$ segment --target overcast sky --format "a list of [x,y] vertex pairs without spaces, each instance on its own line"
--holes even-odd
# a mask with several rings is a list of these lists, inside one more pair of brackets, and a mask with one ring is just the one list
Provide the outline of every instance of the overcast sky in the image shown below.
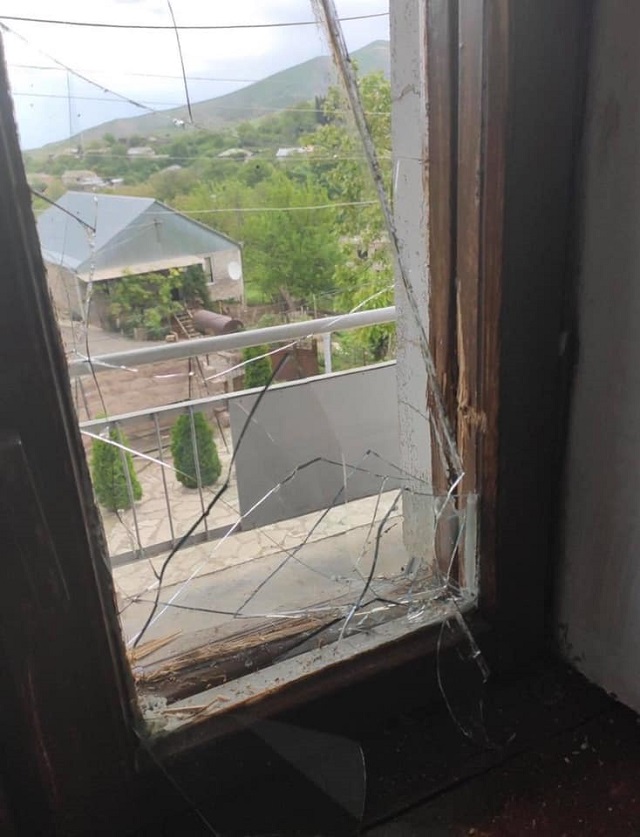
[[[134,30],[63,26],[13,21],[0,16],[2,22],[29,43],[12,33],[3,34],[22,147],[26,149],[62,139],[107,120],[146,112],[123,102],[57,67],[43,52],[109,89],[157,109],[185,103],[175,33],[171,30]],[[273,73],[328,51],[316,26],[256,29],[181,31],[181,41],[192,102],[199,101],[227,93]],[[72,0],[3,0],[0,14],[72,21],[170,25],[171,19],[167,0],[103,0],[99,3]],[[173,9],[178,25],[231,25],[313,20],[310,0],[209,0],[172,0]],[[388,39],[388,16],[342,23],[349,48],[353,51],[377,39]],[[336,0],[340,17],[388,12],[388,0]],[[68,91],[73,99],[69,107]]]

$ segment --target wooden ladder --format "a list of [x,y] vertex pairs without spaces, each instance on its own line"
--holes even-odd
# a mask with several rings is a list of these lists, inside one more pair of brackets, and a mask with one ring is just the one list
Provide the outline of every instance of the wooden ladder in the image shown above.
[[174,314],[174,318],[178,325],[179,329],[179,339],[193,339],[201,336],[194,325],[191,313],[188,309],[184,309],[184,310]]

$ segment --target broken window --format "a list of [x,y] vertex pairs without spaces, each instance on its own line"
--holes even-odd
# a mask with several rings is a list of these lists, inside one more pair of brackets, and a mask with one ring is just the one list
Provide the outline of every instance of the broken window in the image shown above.
[[[122,197],[132,217],[126,218],[116,195],[95,191],[82,196],[86,218],[64,207],[64,199],[52,201],[58,243],[44,252],[71,315],[62,325],[81,430],[92,467],[95,494],[101,508],[124,638],[146,716],[154,730],[166,730],[204,715],[242,705],[259,694],[432,623],[460,618],[475,603],[478,497],[464,482],[464,468],[432,356],[428,318],[426,150],[427,109],[422,10],[413,9],[411,21],[395,19],[396,51],[392,85],[357,68],[334,3],[317,0],[309,22],[320,33],[333,69],[334,86],[312,109],[316,121],[300,146],[280,148],[270,161],[258,150],[216,157],[202,206],[186,192],[170,192],[176,169],[157,181],[175,207],[137,196]],[[166,272],[202,254],[195,223],[183,225],[179,212],[214,229],[217,219],[231,233],[236,217],[259,219],[236,227],[245,234],[243,258],[248,278],[261,277],[261,292],[276,301],[257,328],[205,338],[192,331],[194,309],[210,305],[192,287],[184,305],[176,300]],[[183,116],[171,118],[173,128],[194,139],[191,155],[212,128],[199,123],[189,86],[188,60],[179,26],[175,30],[186,99]],[[144,257],[146,283],[130,282],[118,298],[113,254],[132,263]],[[252,314],[245,298],[222,301],[216,313],[230,322]],[[127,304],[139,315],[119,344],[102,336],[121,327]],[[276,274],[264,257],[285,243],[287,275]],[[105,138],[107,150],[84,148],[82,156],[122,158],[117,144]],[[128,148],[126,167],[133,159],[163,156],[142,143]],[[232,165],[242,172],[244,193],[217,173]],[[301,280],[311,283],[325,272],[335,281],[301,289]],[[111,284],[108,299],[99,293],[103,279]],[[193,252],[175,251],[186,240]],[[289,110],[302,118],[310,107]],[[255,143],[244,126],[245,144]],[[169,161],[180,157],[169,147]],[[154,345],[141,344],[151,333]]]

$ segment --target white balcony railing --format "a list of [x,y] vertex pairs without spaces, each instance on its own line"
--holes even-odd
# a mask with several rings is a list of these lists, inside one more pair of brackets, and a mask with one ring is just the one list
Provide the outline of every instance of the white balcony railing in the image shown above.
[[[197,473],[197,488],[193,491],[183,490],[175,480],[169,450],[168,429],[180,414],[189,414],[192,425],[194,413],[201,412],[218,427],[217,445],[224,470],[230,467],[234,438],[241,434],[244,405],[256,396],[256,391],[246,390],[240,392],[219,394],[80,422],[80,428],[87,441],[107,437],[108,428],[117,430],[127,441],[120,451],[123,459],[128,451],[134,455],[138,477],[142,481],[143,498],[136,502],[132,485],[128,480],[129,510],[115,515],[103,514],[111,560],[116,565],[135,558],[154,556],[171,548],[182,535],[187,523],[206,508],[208,490]],[[331,373],[331,332],[395,322],[395,307],[390,307],[308,321],[246,331],[218,337],[205,337],[171,344],[157,345],[70,361],[70,377],[127,369],[134,370],[143,365],[268,344],[291,344],[303,337],[321,335],[325,338],[325,374],[291,384],[274,384],[265,405],[287,401],[290,416],[300,416],[303,405],[318,404],[329,392],[341,387],[343,400],[353,396],[355,383],[363,374],[374,375],[370,385],[357,384],[355,388],[366,393],[375,382],[388,390],[377,394],[385,409],[374,414],[383,420],[374,421],[369,437],[360,433],[359,444],[352,452],[356,460],[361,454],[360,448],[369,441],[382,450],[389,461],[397,461],[393,371],[378,367],[335,375]],[[193,544],[223,537],[234,524],[236,515],[229,510],[239,504],[245,511],[257,501],[255,487],[259,485],[268,491],[282,473],[282,462],[288,462],[293,467],[314,456],[319,430],[317,419],[310,415],[303,434],[299,433],[295,451],[288,450],[286,455],[279,455],[275,473],[258,473],[247,464],[251,461],[254,466],[260,455],[254,451],[252,456],[240,455],[231,474],[230,495],[184,544]],[[261,525],[295,515],[294,511],[276,513],[266,505],[252,517],[251,526]],[[295,509],[298,516],[319,507],[317,502],[298,493]],[[324,439],[325,458],[344,459],[344,444],[332,446],[330,440]],[[361,399],[352,403],[346,412],[358,423],[357,414],[363,403]],[[287,415],[275,416],[270,415],[275,425],[267,432],[271,439]],[[359,497],[374,492],[371,485],[363,486],[360,478]],[[225,432],[220,419],[230,413],[230,432]],[[252,448],[252,434],[246,434],[245,445]],[[246,517],[243,523],[235,529],[248,528]],[[343,417],[340,430],[348,433]],[[198,461],[197,450],[193,450],[194,461]],[[191,444],[196,445],[195,432]]]

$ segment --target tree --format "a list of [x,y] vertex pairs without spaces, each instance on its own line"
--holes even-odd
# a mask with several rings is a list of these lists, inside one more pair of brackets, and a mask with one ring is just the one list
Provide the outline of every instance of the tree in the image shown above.
[[174,299],[174,292],[179,286],[179,271],[169,271],[165,274],[153,273],[141,275],[127,275],[111,284],[109,298],[109,314],[114,319],[116,326],[129,335],[135,328],[143,326],[150,330],[150,336],[161,339],[168,328],[170,317],[182,307]]
[[[226,181],[216,183],[208,182],[202,183],[191,190],[185,195],[178,196],[173,203],[176,209],[187,214],[194,212],[195,219],[223,233],[236,241],[241,242],[245,241],[245,228],[246,214],[242,211],[244,207],[252,205],[252,192],[236,176],[230,177]],[[225,171],[229,171],[231,164],[226,164]],[[223,210],[207,214],[208,210]],[[222,165],[222,161],[215,161]]]
[[[92,445],[91,468],[94,490],[98,502],[110,511],[125,510],[132,506],[132,494],[134,502],[142,498],[142,488],[136,475],[132,457],[130,453],[106,441],[95,440]],[[127,440],[123,433],[115,427],[110,427],[108,434],[108,439],[121,445],[127,445]],[[131,488],[130,492],[125,467],[128,471]]]
[[304,209],[308,207],[325,206],[328,202],[327,192],[308,177],[304,183],[295,183],[284,171],[274,170],[272,176],[260,183],[254,191],[256,206],[273,207],[268,211],[251,213],[244,223],[245,268],[248,281],[257,285],[264,294],[275,300],[281,299],[289,309],[297,301],[310,302],[314,295],[331,289],[333,271],[338,257],[338,248],[334,231],[334,214],[331,208],[319,209]]
[[130,335],[135,327],[146,327],[149,339],[161,339],[168,333],[172,315],[177,313],[183,308],[183,304],[196,304],[209,309],[210,303],[205,274],[200,266],[192,266],[185,269],[170,269],[163,273],[152,273],[140,275],[127,275],[111,284],[109,291],[109,313],[115,326]]
[[186,304],[204,308],[208,310],[213,310],[213,306],[209,295],[207,278],[201,265],[192,265],[185,268],[180,271],[180,295]]
[[272,367],[268,357],[264,357],[269,351],[268,346],[256,346],[243,349],[243,359],[247,364],[244,368],[244,382],[245,388],[251,388],[264,387],[270,380],[272,373]]
[[[306,139],[315,149],[311,162],[316,178],[324,185],[331,200],[362,205],[340,207],[336,221],[336,229],[340,242],[340,253],[333,275],[333,286],[341,291],[337,302],[341,310],[348,311],[354,308],[371,309],[393,304],[393,265],[383,216],[371,176],[362,159],[361,142],[354,128],[343,114],[349,109],[339,89],[331,88],[324,103],[326,122]],[[372,73],[359,79],[359,87],[368,126],[377,154],[387,193],[391,193],[391,105],[390,82],[380,73]],[[372,361],[383,360],[393,345],[394,326],[379,325],[359,330],[354,337]]]
[[[221,471],[221,465],[211,427],[202,412],[193,412],[193,425],[190,414],[184,414],[178,417],[171,431],[171,451],[177,480],[187,488],[198,488],[198,469],[202,486],[213,485],[219,478]],[[194,446],[194,435],[198,458],[198,468],[196,464]]]

